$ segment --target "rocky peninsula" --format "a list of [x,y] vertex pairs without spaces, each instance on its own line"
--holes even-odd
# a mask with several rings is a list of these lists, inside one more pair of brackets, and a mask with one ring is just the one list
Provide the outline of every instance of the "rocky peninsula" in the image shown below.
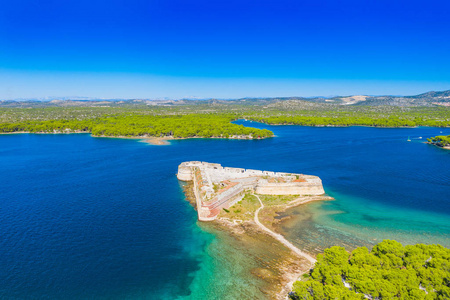
[[438,136],[432,137],[427,139],[427,143],[434,145],[447,150],[450,150],[450,135],[446,135],[448,136]]
[[241,248],[246,250],[248,256],[253,257],[258,267],[250,269],[249,273],[264,280],[267,284],[264,288],[264,292],[271,299],[284,299],[292,287],[293,282],[312,267],[315,261],[314,256],[298,248],[277,231],[277,224],[281,221],[280,214],[284,212],[289,208],[313,201],[324,200],[332,200],[333,198],[326,196],[320,178],[312,175],[223,167],[219,164],[195,161],[189,161],[179,165],[177,176],[179,180],[189,182],[185,187],[185,192],[188,199],[197,210],[199,220],[206,223],[202,227],[209,227],[224,232],[234,238]]

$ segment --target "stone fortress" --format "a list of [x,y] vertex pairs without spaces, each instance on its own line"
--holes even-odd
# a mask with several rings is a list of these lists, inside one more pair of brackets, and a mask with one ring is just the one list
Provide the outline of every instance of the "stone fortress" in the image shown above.
[[238,168],[222,167],[220,164],[196,161],[182,162],[178,168],[177,178],[182,181],[193,181],[193,187],[196,200],[196,204],[199,221],[210,221],[215,220],[222,209],[227,209],[241,200],[244,196],[246,191],[252,191],[258,194],[275,195],[297,195],[301,196],[312,195],[323,195],[325,192],[323,188],[321,179],[316,176],[300,174],[277,172],[255,170]]

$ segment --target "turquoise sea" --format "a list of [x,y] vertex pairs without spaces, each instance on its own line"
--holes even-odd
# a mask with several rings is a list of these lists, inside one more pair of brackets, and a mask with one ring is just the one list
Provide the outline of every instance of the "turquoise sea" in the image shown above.
[[373,128],[359,127],[337,128],[318,128],[295,126],[269,126],[253,122],[239,121],[245,125],[271,129],[276,134],[275,138],[253,141],[194,139],[173,141],[170,146],[154,146],[134,140],[101,138],[94,138],[87,134],[53,135],[14,134],[0,136],[0,299],[265,299],[260,287],[262,282],[248,271],[255,263],[228,235],[196,221],[196,213],[184,197],[181,183],[175,177],[178,164],[187,160],[199,160],[220,163],[227,166],[311,174],[321,176],[326,192],[336,201],[316,202],[289,211],[294,217],[282,223],[281,230],[296,244],[313,252],[335,244],[351,247],[373,244],[386,238],[396,239],[403,243],[439,243],[450,248],[450,152],[424,143],[425,137],[450,133],[450,129],[432,128]]

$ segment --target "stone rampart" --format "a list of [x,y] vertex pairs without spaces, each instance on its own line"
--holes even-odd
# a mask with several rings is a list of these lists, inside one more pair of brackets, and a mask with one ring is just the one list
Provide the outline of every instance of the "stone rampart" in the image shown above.
[[276,195],[323,195],[325,192],[323,188],[322,184],[314,183],[268,183],[266,184],[259,184],[256,186],[255,193],[259,194]]
[[[243,178],[253,176],[269,176],[284,177],[289,175],[293,173],[277,172],[238,168],[228,167],[222,167],[221,164],[196,161],[191,161],[185,162],[179,165],[177,177],[178,175],[179,180],[186,181],[193,180],[188,174],[191,167],[201,167],[202,169],[217,170],[220,174],[228,175],[237,176],[237,178]],[[298,174],[292,174],[295,175],[300,175]]]
[[242,184],[239,183],[213,198],[213,200],[206,203],[203,203],[203,206],[207,207],[211,209],[218,208],[228,208],[231,206],[228,202],[238,195],[243,192],[243,188]]
[[[280,172],[264,171],[248,169],[223,167],[219,164],[195,161],[181,163],[178,168],[177,179],[184,181],[194,181],[194,192],[196,199],[199,220],[204,221],[209,221],[214,220],[223,208],[228,208],[238,202],[243,198],[245,190],[254,190],[257,194],[276,195],[321,195],[325,193],[320,178],[316,176]],[[224,190],[217,191],[217,185],[223,185],[227,182],[234,182],[234,185]]]
[[191,181],[193,180],[191,167],[183,166],[182,168],[181,164],[178,169],[177,178],[182,181]]

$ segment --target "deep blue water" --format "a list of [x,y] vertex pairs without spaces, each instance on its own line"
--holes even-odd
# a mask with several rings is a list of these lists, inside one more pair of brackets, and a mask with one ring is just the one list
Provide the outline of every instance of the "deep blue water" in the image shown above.
[[[188,160],[200,160],[221,163],[226,166],[313,174],[321,177],[326,190],[336,201],[312,204],[308,208],[313,214],[312,227],[304,230],[293,224],[288,236],[300,245],[306,236],[335,242],[340,240],[329,238],[333,231],[363,240],[395,238],[405,243],[440,243],[450,247],[450,152],[422,143],[426,137],[450,133],[450,129],[429,128],[383,129],[360,127],[338,128],[317,128],[294,126],[270,126],[247,122],[239,123],[272,129],[278,137],[272,139],[249,141],[196,139],[173,141],[170,146],[153,146],[133,140],[93,138],[86,134],[60,135],[43,135],[21,134],[0,136],[0,299],[203,299],[226,296],[226,289],[219,288],[237,276],[230,265],[224,265],[211,254],[222,246],[213,234],[204,231],[196,224],[196,213],[186,201],[175,175],[179,163]],[[405,141],[410,135],[412,142]],[[316,233],[324,230],[323,236]]]

